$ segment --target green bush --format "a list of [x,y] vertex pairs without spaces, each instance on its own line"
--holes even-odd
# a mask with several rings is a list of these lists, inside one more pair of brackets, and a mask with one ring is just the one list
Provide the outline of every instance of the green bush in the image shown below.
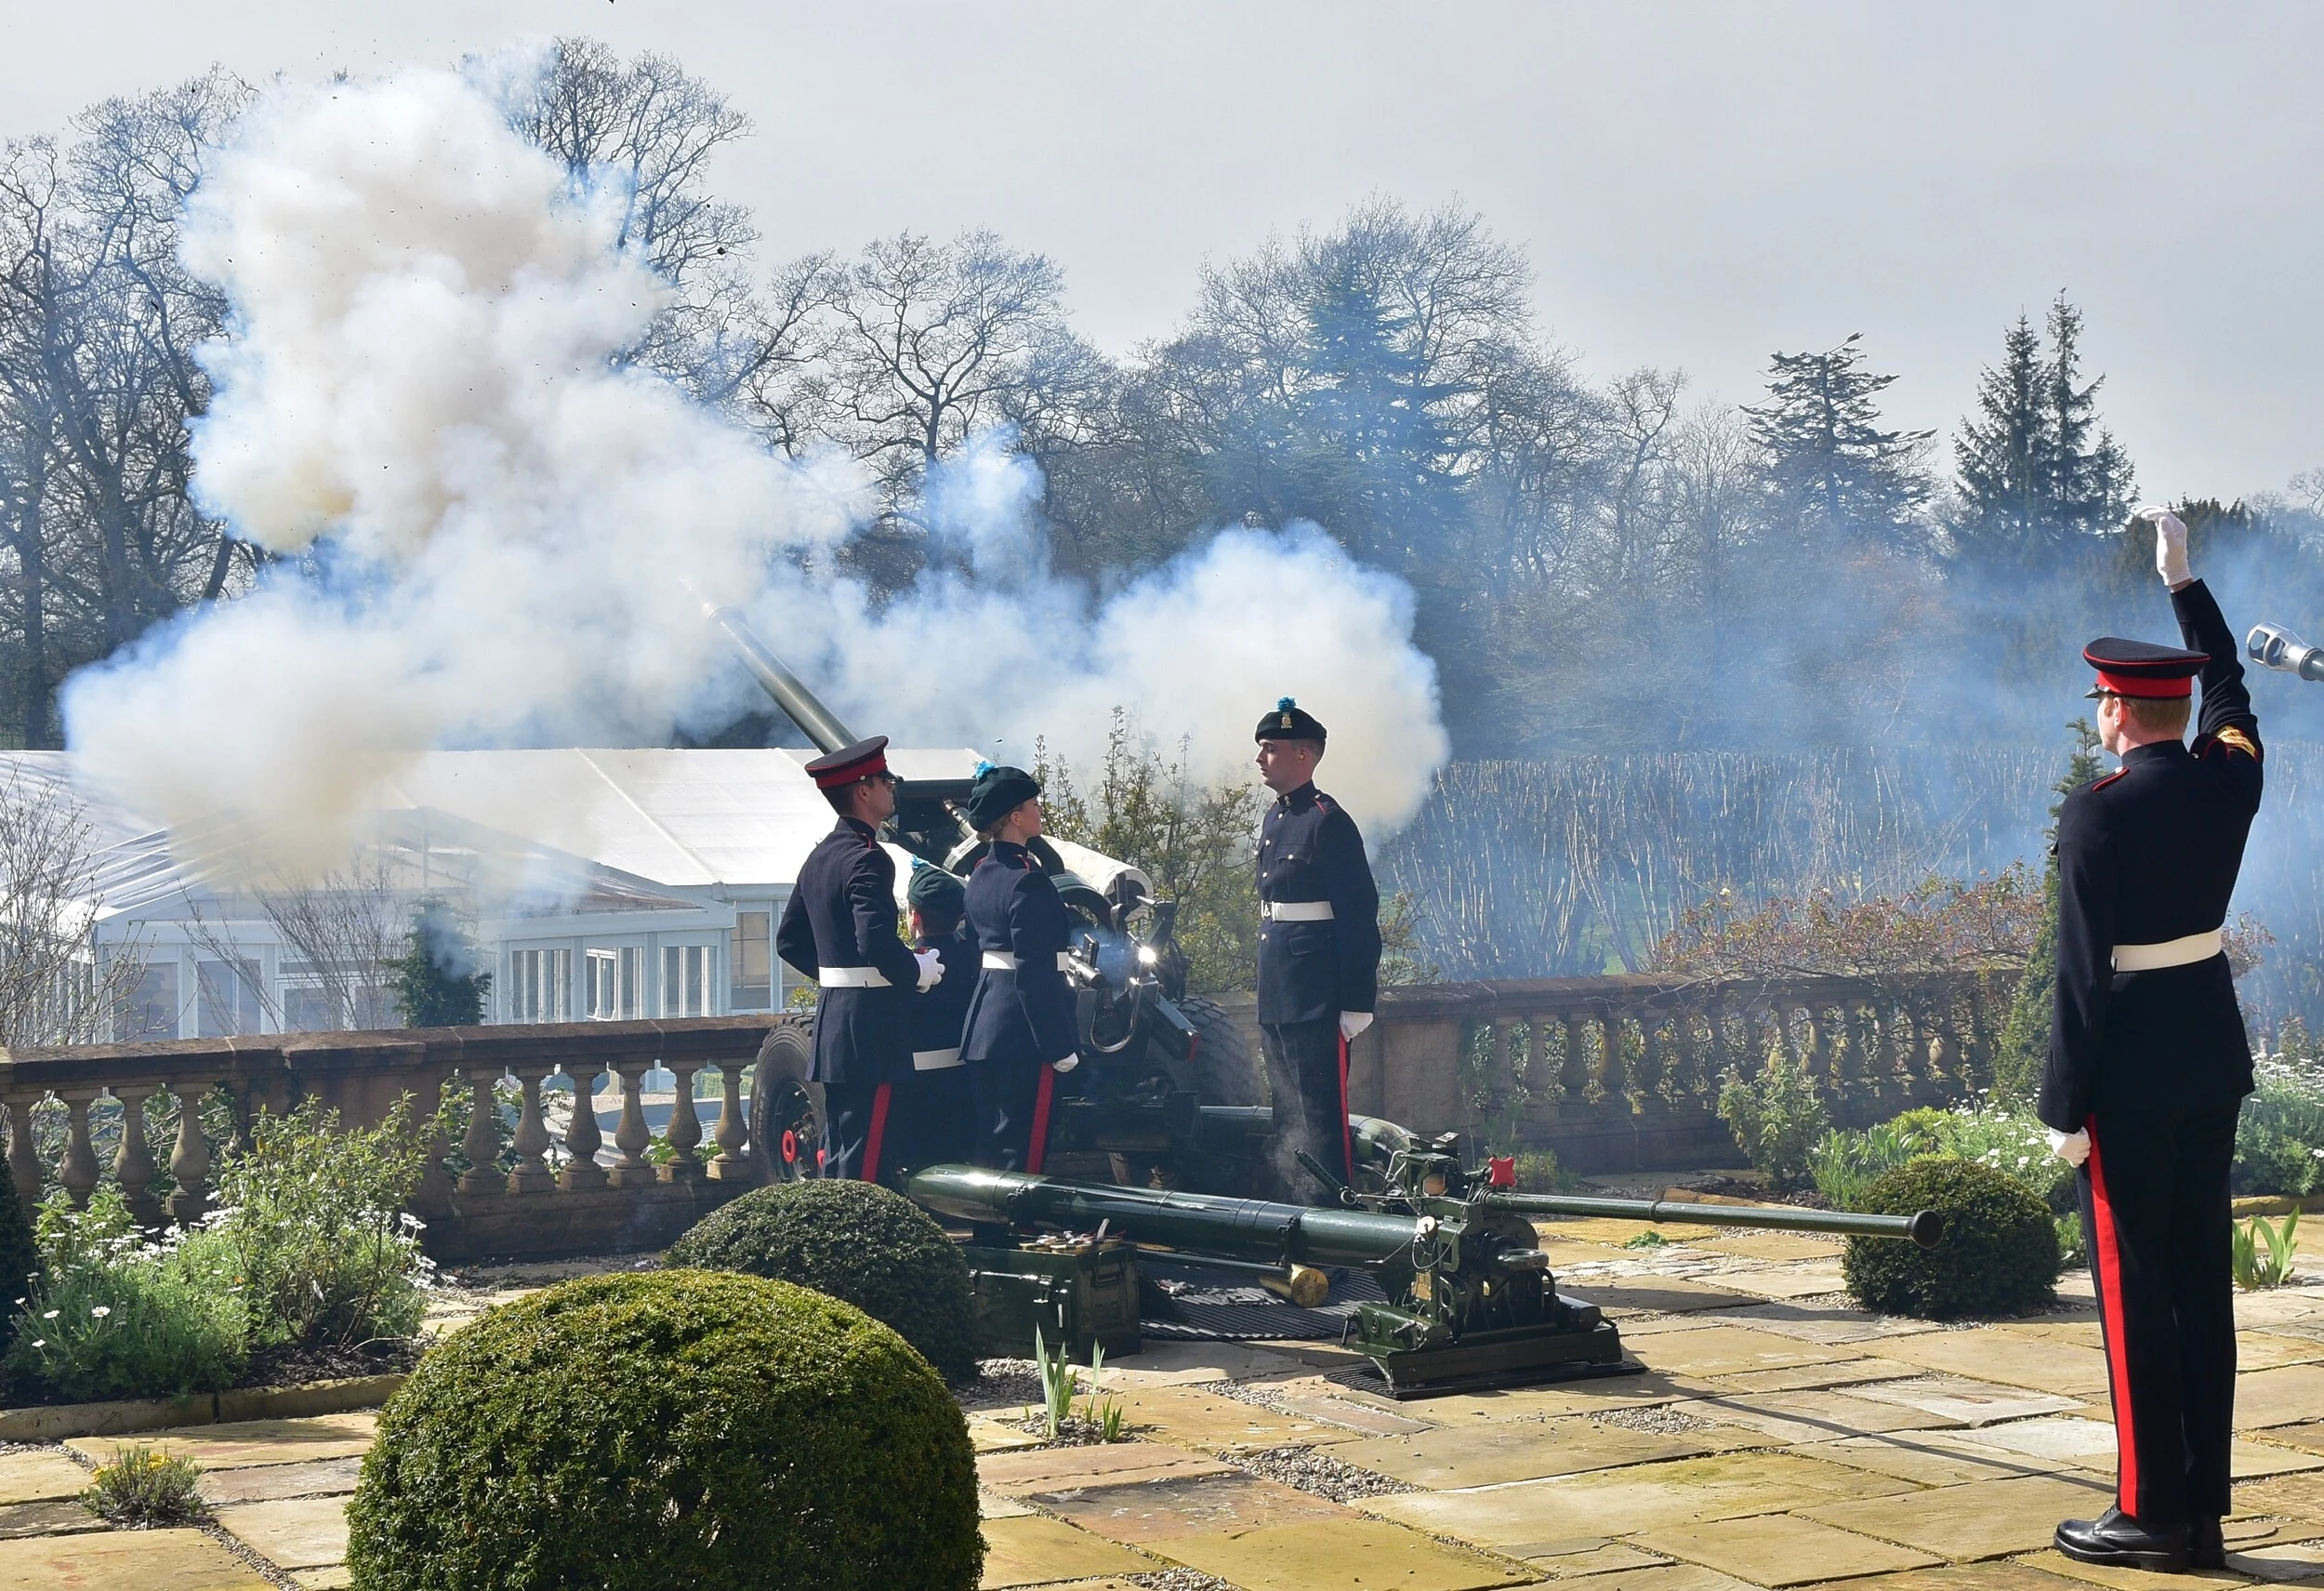
[[358,1591],[507,1591],[587,1586],[605,1591],[661,1591],[673,1586],[814,1586],[828,1591],[967,1591],[978,1584],[982,1560],[973,1455],[964,1419],[935,1373],[893,1332],[853,1307],[780,1281],[693,1270],[581,1278],[494,1310],[432,1348],[384,1411],[350,1512],[349,1572]]
[[416,1122],[407,1094],[375,1129],[343,1128],[337,1113],[310,1098],[285,1115],[261,1114],[254,1124],[250,1151],[227,1160],[218,1175],[221,1208],[187,1244],[243,1279],[255,1345],[344,1345],[414,1335],[423,1316],[430,1265],[419,1251],[417,1221],[398,1211],[422,1179],[429,1145],[429,1124]]
[[2237,1194],[2305,1197],[2324,1187],[2324,1068],[2309,1062],[2279,1056],[2255,1062],[2255,1091],[2244,1101],[2237,1130],[2231,1184]]
[[2077,1207],[2075,1170],[2049,1149],[2045,1127],[2027,1107],[1988,1096],[1974,1104],[1965,1104],[1946,1114],[1949,1122],[1943,1134],[1946,1152],[1964,1160],[1974,1161],[2009,1175],[2032,1191],[2054,1213],[2071,1213]]
[[43,1206],[37,1229],[43,1273],[18,1310],[6,1364],[9,1374],[74,1401],[181,1395],[222,1389],[234,1384],[246,1363],[246,1313],[232,1273],[221,1268],[216,1255],[175,1238],[158,1242],[146,1239],[117,1189],[103,1187],[93,1193],[86,1212],[75,1212],[61,1192]]
[[1776,1051],[1755,1077],[1747,1078],[1735,1068],[1726,1072],[1718,1099],[1718,1113],[1752,1165],[1766,1175],[1778,1191],[1799,1187],[1809,1179],[1808,1159],[1811,1148],[1830,1128],[1829,1118],[1813,1081],[1802,1068]]
[[40,1268],[40,1256],[35,1235],[11,1176],[0,1166],[0,1353],[11,1344],[22,1306],[28,1302]]
[[1846,1288],[1865,1308],[1927,1319],[2024,1314],[2053,1303],[2061,1260],[2052,1213],[2028,1187],[2000,1170],[1976,1161],[1931,1155],[1880,1175],[1866,1191],[1865,1210],[1899,1215],[1934,1209],[1946,1223],[1942,1240],[1928,1251],[1906,1241],[1851,1237],[1844,1247],[1842,1267]]
[[669,1248],[665,1262],[671,1266],[732,1271],[795,1283],[855,1306],[897,1332],[948,1380],[965,1380],[976,1374],[972,1295],[965,1259],[937,1224],[906,1199],[878,1185],[838,1179],[817,1179],[757,1188],[706,1216]]

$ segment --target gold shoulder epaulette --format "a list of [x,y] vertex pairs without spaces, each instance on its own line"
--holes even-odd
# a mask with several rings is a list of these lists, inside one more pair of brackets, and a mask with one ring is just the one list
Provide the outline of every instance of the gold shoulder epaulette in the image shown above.
[[2215,731],[2212,737],[2215,744],[2222,745],[2258,760],[2260,756],[2258,749],[2252,740],[2239,729],[2230,726]]

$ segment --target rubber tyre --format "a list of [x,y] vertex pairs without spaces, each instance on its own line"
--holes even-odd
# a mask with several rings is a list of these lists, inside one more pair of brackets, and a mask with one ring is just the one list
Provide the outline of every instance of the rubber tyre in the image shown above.
[[755,1063],[749,1120],[750,1147],[761,1183],[798,1181],[819,1175],[824,1119],[823,1089],[807,1079],[812,1058],[812,1018],[786,1017],[768,1032]]
[[1269,1096],[1262,1066],[1239,1024],[1211,1001],[1191,996],[1177,1001],[1176,1005],[1201,1038],[1195,1056],[1195,1084],[1201,1105],[1254,1106],[1268,1104]]

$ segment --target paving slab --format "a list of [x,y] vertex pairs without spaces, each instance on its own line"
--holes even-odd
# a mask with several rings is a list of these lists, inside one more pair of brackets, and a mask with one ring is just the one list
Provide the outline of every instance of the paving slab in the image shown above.
[[1718,1255],[1778,1262],[1826,1260],[1836,1262],[1845,1244],[1841,1239],[1815,1235],[1733,1228],[1711,1229],[1688,1241]]
[[1913,1492],[1908,1496],[1836,1503],[1800,1509],[1805,1517],[1953,1559],[1998,1558],[2038,1548],[2049,1543],[2060,1519],[2071,1517],[2089,1518],[2107,1505],[2112,1489],[2093,1479],[2053,1476],[2002,1478]]
[[1107,1359],[1099,1375],[1102,1390],[1112,1391],[1141,1387],[1252,1379],[1272,1374],[1302,1372],[1304,1365],[1287,1355],[1239,1343],[1151,1340],[1135,1355]]
[[362,1460],[351,1457],[287,1465],[260,1466],[203,1473],[197,1483],[202,1498],[215,1506],[303,1496],[352,1493],[359,1482]]
[[1035,1514],[1037,1510],[992,1490],[980,1486],[978,1495],[980,1519],[1018,1518]]
[[191,1528],[155,1531],[116,1531],[0,1542],[0,1591],[60,1591],[66,1587],[110,1591],[273,1591],[269,1581],[209,1536]]
[[1779,1452],[1760,1452],[1709,1456],[1458,1492],[1428,1492],[1365,1499],[1354,1505],[1367,1513],[1496,1547],[1588,1534],[1624,1536],[1644,1531],[1912,1491],[1911,1483],[1867,1469]]
[[2238,1333],[2237,1343],[2237,1364],[2239,1372],[2252,1372],[2291,1364],[2324,1361],[2324,1341],[2314,1337],[2261,1332],[2243,1332]]
[[1870,1582],[1850,1582],[1849,1591],[2073,1591],[2069,1584],[2018,1560],[1994,1559],[1885,1575]]
[[91,1483],[90,1472],[59,1451],[46,1450],[0,1453],[0,1505],[74,1498]]
[[1672,1560],[1626,1541],[1611,1541],[1601,1538],[1582,1538],[1572,1542],[1534,1544],[1504,1550],[1507,1556],[1523,1558],[1537,1569],[1559,1579],[1580,1578],[1669,1565]]
[[293,1571],[290,1578],[302,1591],[345,1591],[353,1584],[351,1571],[346,1565],[335,1565],[318,1569]]
[[1591,1577],[1588,1583],[1588,1591],[1751,1591],[1745,1582],[1700,1565],[1675,1564],[1663,1568],[1645,1568]]
[[1235,1534],[1282,1525],[1327,1519],[1348,1524],[1364,1521],[1360,1514],[1328,1499],[1243,1472],[1235,1471],[1217,1476],[1179,1478],[1144,1484],[1042,1496],[1043,1505],[1079,1527],[1116,1542],[1142,1545],[1194,1535]]
[[1631,1351],[1657,1371],[1670,1375],[1707,1377],[1833,1363],[1859,1357],[1849,1352],[1738,1326],[1718,1325],[1655,1336],[1649,1345],[1636,1347]]
[[2106,1587],[2111,1591],[2184,1591],[2188,1585],[2209,1581],[2219,1584],[2249,1584],[2250,1580],[2230,1571],[2194,1571],[2174,1574],[2089,1564],[2068,1558],[2053,1548],[2026,1556],[2016,1561],[2027,1567],[2064,1579]]
[[2236,1483],[2233,1493],[2234,1510],[2237,1515],[2264,1515],[2280,1517],[2324,1528],[2324,1475],[2307,1472],[2269,1477]]
[[2324,1422],[2309,1422],[2298,1425],[2265,1427],[2256,1432],[2253,1440],[2266,1444],[2278,1445],[2304,1452],[2324,1454]]
[[1950,1375],[1936,1375],[1864,1385],[1853,1388],[1853,1396],[1921,1409],[1969,1426],[2067,1412],[2080,1407],[2079,1399]]
[[0,1505],[0,1538],[8,1539],[111,1529],[107,1523],[73,1499],[54,1499]]
[[1142,1436],[1205,1450],[1294,1444],[1319,1445],[1360,1439],[1357,1432],[1313,1419],[1278,1413],[1263,1407],[1203,1392],[1199,1387],[1159,1386],[1135,1390],[1117,1395],[1129,1427]]
[[1950,1439],[1950,1435],[1922,1432],[1888,1437],[1863,1437],[1797,1446],[1789,1451],[1800,1455],[1855,1465],[1926,1487],[1948,1487],[2008,1477],[2053,1474],[2052,1465],[1995,1451],[1971,1452]]
[[1672,1233],[1652,1223],[1604,1217],[1576,1217],[1540,1218],[1532,1222],[1538,1232],[1553,1240],[1587,1243],[1601,1247],[1621,1248],[1630,1240],[1647,1233],[1656,1233],[1669,1241],[1673,1240]]
[[2115,1431],[2112,1425],[2070,1415],[2057,1415],[1993,1425],[1960,1432],[1960,1440],[1974,1446],[1994,1448],[2030,1456],[2068,1462],[2096,1457],[2111,1462],[2116,1450]]
[[2324,1365],[2299,1364],[2255,1371],[2238,1375],[2236,1394],[2236,1427],[2242,1430],[2324,1421]]
[[1987,1331],[1946,1331],[1910,1334],[1882,1345],[1883,1356],[1984,1381],[2043,1392],[2074,1394],[2080,1399],[2106,1397],[2108,1377],[2105,1356],[2100,1350],[2048,1338]]
[[1479,1422],[1540,1419],[1673,1403],[1695,1395],[1692,1385],[1650,1372],[1643,1374],[1599,1378],[1540,1386],[1467,1394],[1450,1394],[1397,1404],[1400,1412],[1438,1425],[1450,1425]]
[[1834,1346],[1875,1344],[1900,1337],[1921,1334],[1941,1329],[1935,1323],[1880,1315],[1832,1303],[1805,1303],[1795,1301],[1763,1301],[1748,1309],[1722,1313],[1720,1319],[1781,1335]]
[[1532,1568],[1442,1544],[1418,1532],[1373,1518],[1352,1521],[1313,1521],[1259,1529],[1236,1535],[1193,1536],[1173,1540],[1156,1549],[1162,1556],[1228,1581],[1246,1591],[1472,1591],[1535,1583],[1539,1576]]
[[1764,1586],[1778,1587],[1933,1566],[1942,1560],[1937,1557],[1790,1515],[1776,1514],[1716,1521],[1649,1531],[1637,1539],[1645,1548],[1691,1560]]
[[1773,1300],[1790,1300],[1825,1297],[1844,1292],[1844,1277],[1835,1266],[1796,1266],[1747,1269],[1721,1270],[1718,1275],[1720,1284],[1734,1291]]
[[1041,1446],[1045,1440],[1043,1437],[1018,1429],[1013,1422],[1005,1422],[997,1419],[971,1415],[967,1421],[973,1450],[979,1453],[1019,1450]]
[[1157,1565],[1118,1545],[1057,1519],[1030,1514],[984,1522],[982,1531],[986,1548],[981,1591],[1102,1576],[1140,1574],[1153,1571]]
[[1428,1424],[1354,1399],[1326,1394],[1286,1398],[1281,1400],[1286,1411],[1300,1417],[1326,1421],[1366,1435],[1378,1436],[1416,1433],[1438,1428]]
[[[211,1470],[364,1454],[376,1434],[376,1415],[367,1412],[295,1419],[257,1421],[157,1431],[139,1439]],[[63,1444],[97,1464],[109,1463],[119,1438],[77,1438]]]
[[1715,1397],[1673,1406],[1672,1412],[1749,1428],[1765,1439],[1788,1444],[1819,1441],[1910,1429],[1922,1429],[1951,1424],[1946,1417],[1906,1404],[1868,1399],[1835,1391],[1807,1391]]
[[2243,1549],[2229,1548],[2227,1565],[2229,1571],[2271,1583],[2309,1581],[2324,1575],[2324,1543],[2310,1541],[2260,1545]]
[[1569,1416],[1544,1421],[1429,1429],[1425,1434],[1361,1441],[1334,1449],[1334,1458],[1432,1490],[1456,1489],[1580,1473],[1761,1445],[1757,1434],[1730,1426],[1666,1435],[1604,1424],[1584,1417]]
[[1751,1295],[1701,1282],[1677,1278],[1647,1276],[1613,1278],[1560,1278],[1559,1291],[1596,1304],[1616,1320],[1627,1313],[1683,1313],[1732,1307],[1755,1301]]
[[1861,1357],[1774,1370],[1749,1372],[1702,1379],[1702,1388],[1723,1394],[1779,1392],[1845,1387],[1877,1381],[1912,1378],[1926,1375],[1923,1367],[1874,1357]]
[[219,1508],[214,1517],[228,1531],[280,1567],[292,1570],[318,1568],[344,1561],[349,1535],[345,1497],[332,1496],[269,1501]]
[[1171,1476],[1209,1475],[1227,1472],[1229,1467],[1206,1455],[1167,1444],[1144,1441],[1068,1446],[979,1455],[977,1463],[979,1483],[1001,1493],[1020,1496],[1068,1489],[1133,1484]]

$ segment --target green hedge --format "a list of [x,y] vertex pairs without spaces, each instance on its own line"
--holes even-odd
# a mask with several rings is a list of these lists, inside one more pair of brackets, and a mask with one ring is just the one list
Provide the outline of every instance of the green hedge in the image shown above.
[[1862,1208],[1877,1213],[1909,1214],[1927,1208],[1942,1213],[1944,1236],[1933,1250],[1893,1240],[1850,1238],[1843,1253],[1843,1277],[1849,1293],[1866,1308],[1928,1319],[2024,1314],[2052,1304],[2061,1263],[2057,1237],[2048,1207],[2032,1191],[2005,1173],[1977,1161],[1927,1156],[1883,1173],[1868,1188]]
[[749,1192],[706,1216],[671,1246],[665,1258],[669,1266],[736,1272],[796,1283],[855,1306],[897,1332],[950,1381],[976,1375],[974,1319],[968,1266],[958,1249],[932,1219],[904,1197],[875,1184],[829,1178],[775,1185]]
[[809,1586],[841,1591],[971,1591],[982,1571],[973,1453],[963,1417],[931,1368],[894,1333],[855,1308],[797,1287],[755,1278],[683,1270],[579,1279],[492,1311],[431,1350],[384,1411],[350,1509],[348,1565],[357,1591],[531,1591],[586,1586],[610,1591],[664,1591],[672,1586]]

